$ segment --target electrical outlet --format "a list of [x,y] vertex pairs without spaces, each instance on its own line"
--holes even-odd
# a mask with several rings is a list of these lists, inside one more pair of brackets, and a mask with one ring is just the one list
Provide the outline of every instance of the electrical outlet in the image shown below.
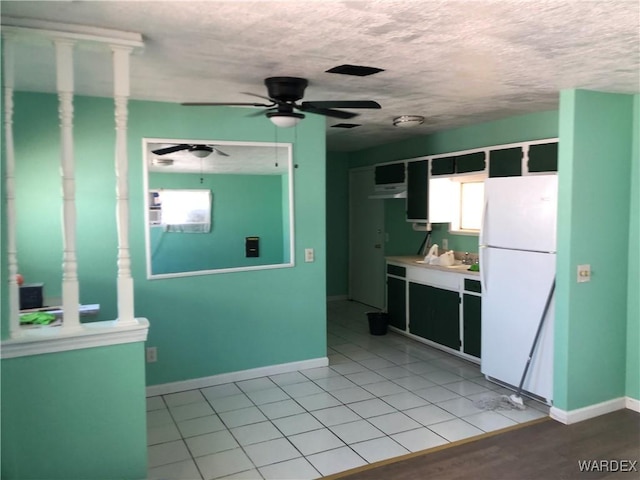
[[580,283],[589,282],[591,278],[591,275],[590,264],[585,264],[583,265],[578,265],[577,268],[577,282]]
[[153,363],[157,361],[157,347],[147,347],[146,350],[146,362],[149,363]]
[[306,248],[305,251],[305,262],[314,262],[314,249],[312,248]]
[[443,238],[442,241],[442,247],[444,251],[448,250],[448,240],[447,238]]

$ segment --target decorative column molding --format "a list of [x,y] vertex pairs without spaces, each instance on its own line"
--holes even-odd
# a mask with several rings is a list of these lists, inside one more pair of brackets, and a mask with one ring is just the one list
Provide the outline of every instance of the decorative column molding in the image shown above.
[[6,161],[6,224],[8,267],[9,321],[9,336],[14,338],[20,335],[19,310],[19,287],[17,283],[18,264],[17,255],[16,228],[15,197],[15,157],[13,131],[13,113],[14,71],[14,57],[13,40],[11,35],[3,35],[4,107]]
[[134,294],[129,243],[129,200],[127,140],[128,98],[130,94],[129,75],[129,62],[132,48],[118,45],[111,45],[113,56],[115,116],[116,142],[115,151],[116,195],[116,216],[118,243],[117,263],[118,267],[117,288],[118,316],[118,322],[125,325],[135,323],[134,310]]
[[80,328],[79,311],[79,284],[77,276],[75,182],[73,140],[73,97],[74,87],[73,64],[73,54],[74,42],[67,39],[58,38],[53,40],[56,53],[57,87],[59,102],[59,113],[61,137],[61,165],[63,200],[63,210],[62,214],[63,228],[62,301],[64,314],[62,328],[68,331]]

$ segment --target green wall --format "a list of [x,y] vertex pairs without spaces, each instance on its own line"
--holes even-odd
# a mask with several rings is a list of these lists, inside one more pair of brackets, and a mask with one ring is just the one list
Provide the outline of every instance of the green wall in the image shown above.
[[1,404],[2,424],[1,475],[3,479],[70,480],[139,479],[146,478],[147,463],[145,386],[142,342],[23,357],[2,360],[2,377]]
[[640,95],[635,95],[633,107],[633,139],[631,169],[631,194],[630,209],[629,254],[628,299],[627,354],[626,377],[626,395],[640,401],[640,268]]
[[[562,410],[572,410],[620,397],[625,396],[627,327],[627,289],[629,241],[631,152],[632,140],[632,96],[575,90],[560,92],[558,243],[554,383],[554,405]],[[576,269],[579,264],[591,264],[592,278],[588,283],[576,283]]]
[[[206,233],[186,233],[166,232],[161,225],[150,228],[151,254],[154,274],[275,264],[283,263],[285,259],[283,247],[288,245],[288,230],[283,230],[283,214],[288,215],[288,210],[283,209],[283,194],[289,194],[279,175],[236,175],[232,174],[214,175],[150,173],[148,186],[152,189],[206,189],[212,192],[211,231]],[[245,239],[248,235],[260,237],[260,256],[247,258],[245,254]]]
[[[173,104],[133,101],[129,106],[130,218],[132,273],[134,279],[136,316],[148,318],[151,325],[147,345],[158,347],[158,362],[147,365],[147,384],[152,385],[326,356],[325,143],[325,118],[310,115],[294,129],[278,129],[262,116],[251,117],[252,110],[233,108],[188,108]],[[278,142],[293,142],[295,211],[296,267],[155,280],[146,280],[144,240],[144,215],[142,180],[142,141],[143,137]],[[43,94],[17,94],[15,115],[17,174],[18,244],[20,268],[28,281],[45,281],[47,294],[59,294],[61,274],[59,143],[56,96]],[[81,303],[100,303],[102,319],[116,318],[116,254],[113,102],[107,99],[80,97],[75,99],[75,145],[78,222],[78,269]],[[315,263],[303,262],[305,248],[315,248]]]

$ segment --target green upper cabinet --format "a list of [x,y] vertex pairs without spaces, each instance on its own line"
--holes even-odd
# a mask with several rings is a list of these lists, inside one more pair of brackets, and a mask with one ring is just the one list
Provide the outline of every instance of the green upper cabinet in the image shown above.
[[479,172],[485,170],[486,163],[485,160],[485,152],[475,152],[469,154],[461,155],[457,156],[455,162],[455,173],[459,174],[464,173]]
[[432,159],[431,170],[431,176],[447,175],[455,174],[455,163],[456,157],[453,156],[449,157]]
[[538,144],[530,146],[528,156],[528,172],[556,172],[558,163],[558,143],[548,143],[546,144]]
[[431,175],[435,176],[450,175],[477,172],[485,170],[486,163],[485,158],[485,154],[482,150],[477,152],[440,158],[436,158],[431,161]]
[[375,167],[375,185],[382,185],[404,183],[405,179],[405,167],[404,163],[392,163],[394,164],[379,165]]
[[428,176],[429,160],[424,160],[408,162],[407,167],[407,198],[406,205],[407,211],[406,216],[408,221],[428,221]]
[[497,177],[520,176],[522,175],[522,147],[516,147],[514,148],[510,148],[490,151],[489,158],[489,177]]

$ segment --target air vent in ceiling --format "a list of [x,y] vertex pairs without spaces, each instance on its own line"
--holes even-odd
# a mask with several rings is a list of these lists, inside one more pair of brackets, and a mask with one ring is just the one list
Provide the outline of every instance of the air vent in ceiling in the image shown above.
[[326,73],[332,73],[349,75],[356,76],[366,76],[378,73],[385,70],[379,68],[364,66],[359,66],[347,64],[345,64],[338,66],[334,67],[326,71]]
[[361,126],[361,124],[349,123],[340,123],[338,124],[332,125],[331,128],[339,128],[348,129],[355,128]]

